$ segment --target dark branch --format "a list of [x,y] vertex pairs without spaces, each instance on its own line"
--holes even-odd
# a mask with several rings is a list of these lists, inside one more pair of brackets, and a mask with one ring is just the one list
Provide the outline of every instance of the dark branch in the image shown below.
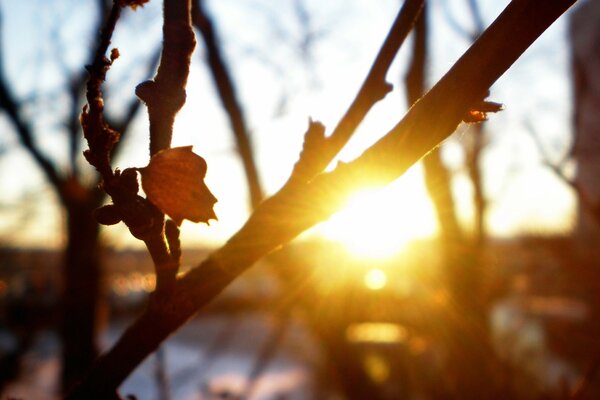
[[[384,98],[393,88],[385,79],[387,72],[398,51],[411,29],[424,4],[424,0],[406,0],[399,12],[378,53],[366,78],[352,103],[330,136],[326,137],[313,135],[312,140],[321,142],[314,145],[315,152],[304,152],[295,167],[291,178],[301,182],[310,180],[317,174],[323,171],[349,140],[370,109],[380,100]],[[307,134],[314,129],[311,125]]]
[[532,138],[542,159],[542,163],[553,172],[556,177],[574,191],[582,205],[596,223],[600,226],[600,204],[592,199],[578,181],[570,178],[564,172],[563,168],[568,158],[565,158],[557,163],[552,161],[543,144],[537,132],[530,121],[528,119],[524,124]]
[[114,58],[118,57],[118,52],[113,53],[110,60],[106,57],[111,41],[111,37],[121,13],[121,8],[115,0],[100,36],[100,42],[94,54],[92,63],[86,67],[89,73],[86,89],[86,97],[87,103],[81,115],[81,122],[84,134],[90,148],[84,152],[87,161],[96,168],[105,182],[110,182],[114,175],[111,166],[111,154],[115,144],[119,141],[119,133],[108,126],[104,118],[104,101],[101,87],[106,78],[106,74]]
[[484,22],[479,7],[478,0],[467,0],[470,12],[475,26],[472,34],[471,35],[471,39],[474,40],[481,34],[485,28]]
[[185,103],[186,99],[186,93],[185,89],[188,77],[192,54],[196,43],[191,24],[190,13],[191,9],[190,0],[173,0],[164,2],[163,47],[160,63],[157,73],[153,80],[141,83],[136,89],[137,96],[147,104],[150,123],[150,154],[154,155],[159,151],[170,147],[175,116]]
[[44,154],[35,142],[31,126],[24,121],[20,115],[20,111],[21,105],[10,90],[4,68],[3,54],[0,50],[0,107],[5,111],[14,127],[20,141],[39,166],[61,198],[63,197],[63,179],[59,174],[54,163]]
[[229,119],[236,143],[238,152],[242,161],[250,193],[251,206],[254,210],[263,199],[264,193],[262,189],[251,143],[249,130],[246,123],[243,111],[237,96],[233,81],[226,62],[219,46],[219,41],[211,19],[205,10],[204,0],[192,0],[192,18],[193,24],[200,32],[204,41],[208,58],[208,65],[222,104]]

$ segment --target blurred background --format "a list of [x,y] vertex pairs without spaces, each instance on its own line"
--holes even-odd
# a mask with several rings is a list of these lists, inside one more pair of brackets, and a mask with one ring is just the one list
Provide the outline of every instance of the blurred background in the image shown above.
[[[393,184],[380,190],[360,190],[342,211],[252,268],[144,362],[124,384],[120,392],[142,399],[538,399],[600,399],[600,246],[600,50],[600,2],[582,0],[546,32],[491,89],[490,99],[505,104],[505,109],[481,125],[460,125],[456,133]],[[142,309],[155,284],[150,257],[122,224],[101,228],[90,218],[92,211],[109,200],[98,189],[98,176],[84,161],[79,116],[84,102],[86,71],[111,0],[4,1],[0,1],[0,388],[1,398],[54,399],[81,375],[100,351],[108,348]],[[184,269],[192,268],[241,226],[253,208],[285,182],[299,154],[309,117],[322,122],[331,131],[354,97],[402,3],[397,0],[282,0],[194,0],[193,20],[198,41],[188,85],[188,101],[176,120],[173,146],[191,145],[208,163],[206,183],[219,200],[215,209],[219,220],[208,225],[182,224]],[[395,90],[374,107],[338,160],[352,160],[395,125],[415,100],[438,80],[509,2],[486,0],[431,0],[387,76]],[[123,135],[113,165],[121,169],[148,164],[148,127],[146,109],[135,99],[134,86],[154,75],[161,47],[161,2],[153,1],[135,11],[125,9],[111,42],[121,53],[108,74],[105,90],[107,120]]]

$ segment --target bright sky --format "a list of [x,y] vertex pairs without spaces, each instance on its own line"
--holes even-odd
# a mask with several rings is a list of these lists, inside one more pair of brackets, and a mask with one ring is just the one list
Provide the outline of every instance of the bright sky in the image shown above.
[[[364,0],[306,1],[310,18],[309,31],[315,38],[304,54],[298,48],[305,36],[294,10],[295,2],[221,0],[209,2],[229,59],[252,132],[263,182],[269,193],[276,191],[287,177],[297,157],[309,116],[332,128],[348,106],[367,71],[399,7],[399,0],[373,2]],[[506,111],[491,117],[483,163],[486,193],[492,201],[487,223],[493,234],[506,236],[521,232],[553,232],[567,230],[573,218],[573,195],[542,165],[536,147],[522,123],[529,118],[547,145],[547,151],[558,160],[568,148],[570,131],[570,97],[568,49],[565,42],[566,18],[554,25],[492,89],[492,99],[506,104]],[[32,103],[26,112],[45,111],[37,126],[39,143],[58,159],[65,159],[66,148],[59,121],[65,103],[58,90],[63,82],[61,62],[46,59],[51,54],[65,54],[65,64],[74,70],[84,63],[86,49],[80,46],[90,34],[90,1],[65,0],[49,3],[42,0],[2,1],[3,38],[2,49],[6,52],[5,67],[20,96],[29,97],[40,88],[47,96]],[[203,49],[199,45],[188,85],[188,102],[177,118],[173,146],[194,144],[194,150],[208,161],[207,183],[219,201],[215,209],[220,221],[209,226],[183,223],[186,245],[216,244],[228,238],[247,217],[247,197],[244,178],[227,123],[202,60]],[[21,149],[5,120],[0,117],[0,144],[11,150],[0,157],[0,239],[10,243],[28,245],[60,245],[61,212],[31,159]],[[418,166],[379,194],[361,194],[351,207],[319,228],[322,235],[349,243],[365,243],[365,237],[344,237],[356,224],[364,224],[368,232],[395,229],[395,242],[381,245],[396,249],[411,238],[427,236],[437,232],[434,214],[422,183]],[[155,1],[141,10],[127,13],[112,41],[122,55],[109,74],[110,96],[107,103],[115,109],[132,95],[135,84],[143,79],[144,68],[131,67],[147,57],[160,35],[160,3]],[[408,46],[404,49],[387,77],[397,88],[373,110],[340,158],[350,160],[394,126],[406,109],[402,80]],[[438,0],[432,1],[432,61],[430,81],[440,77],[468,45],[468,41],[449,26],[442,2],[456,6],[460,1]],[[454,188],[462,220],[469,225],[471,188],[463,167],[464,156],[461,144],[467,127],[463,127],[444,147],[444,159],[456,173]],[[136,128],[127,142],[125,155],[116,162],[120,168],[147,164],[147,129],[144,115],[140,115]],[[123,226],[107,228],[106,241],[116,245],[134,244]],[[508,1],[479,0],[486,22],[490,23]],[[26,193],[37,199],[26,208],[16,206]],[[459,23],[468,25],[458,8],[449,10]],[[372,219],[360,220],[367,209],[376,211]],[[30,222],[16,233],[12,229],[18,221]],[[63,44],[50,44],[58,36]],[[65,32],[56,28],[63,20]]]

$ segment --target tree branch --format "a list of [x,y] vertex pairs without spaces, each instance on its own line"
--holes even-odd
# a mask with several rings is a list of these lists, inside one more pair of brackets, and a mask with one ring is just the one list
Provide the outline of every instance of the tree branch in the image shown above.
[[147,104],[150,123],[150,155],[154,155],[159,151],[170,147],[175,116],[185,103],[186,95],[185,87],[187,82],[192,53],[196,44],[190,18],[191,0],[165,0],[163,8],[164,19],[163,30],[163,47],[160,64],[156,75],[153,80],[141,83],[136,89],[137,96]]
[[[386,82],[385,77],[394,58],[411,29],[424,4],[424,0],[406,0],[399,12],[379,51],[369,72],[352,103],[330,136],[324,138],[324,128],[311,122],[305,138],[305,145],[299,161],[294,168],[291,179],[295,181],[306,182],[325,169],[327,166],[345,145],[351,137],[368,112],[378,101],[383,99],[392,89],[392,85]],[[309,147],[309,140],[313,143]]]
[[3,53],[0,49],[0,107],[4,109],[14,127],[20,141],[39,166],[60,197],[63,198],[63,179],[59,174],[54,163],[46,156],[36,144],[33,135],[31,127],[21,118],[19,110],[21,105],[15,98],[8,86],[8,80],[5,74],[4,67]]
[[236,93],[232,78],[219,46],[219,40],[213,26],[213,22],[204,9],[204,0],[192,0],[192,18],[193,24],[200,32],[204,41],[208,57],[208,65],[220,98],[229,120],[237,146],[237,150],[241,158],[249,188],[252,209],[256,209],[263,199],[264,194],[255,161],[249,132],[241,106]]
[[572,189],[585,209],[593,219],[596,224],[600,227],[600,204],[592,199],[589,195],[579,183],[579,182],[568,177],[563,170],[563,167],[568,158],[566,157],[558,163],[552,161],[531,121],[527,120],[524,123],[534,142],[541,156],[543,165],[549,168],[559,180]]
[[441,80],[423,97],[391,131],[354,161],[339,165],[333,172],[320,174],[307,184],[286,186],[274,196],[262,203],[245,224],[224,246],[210,255],[204,262],[177,281],[177,288],[159,301],[151,300],[146,311],[130,327],[111,350],[99,359],[83,382],[66,398],[71,399],[98,399],[110,396],[135,367],[168,336],[223,290],[230,282],[259,259],[333,213],[354,188],[374,184],[386,184],[400,176],[403,172],[454,131],[467,111],[516,60],[546,28],[573,4],[576,0],[518,0],[510,3],[505,10]]

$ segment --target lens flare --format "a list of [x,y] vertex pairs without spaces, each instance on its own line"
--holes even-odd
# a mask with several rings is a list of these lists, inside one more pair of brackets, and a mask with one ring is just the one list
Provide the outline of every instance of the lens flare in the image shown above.
[[346,207],[320,226],[317,231],[327,239],[341,242],[353,256],[358,258],[377,259],[386,259],[402,251],[411,240],[433,236],[437,229],[437,221],[430,201],[423,187],[420,174],[411,169],[402,179],[385,188],[378,190],[365,190],[357,193],[348,203]]

